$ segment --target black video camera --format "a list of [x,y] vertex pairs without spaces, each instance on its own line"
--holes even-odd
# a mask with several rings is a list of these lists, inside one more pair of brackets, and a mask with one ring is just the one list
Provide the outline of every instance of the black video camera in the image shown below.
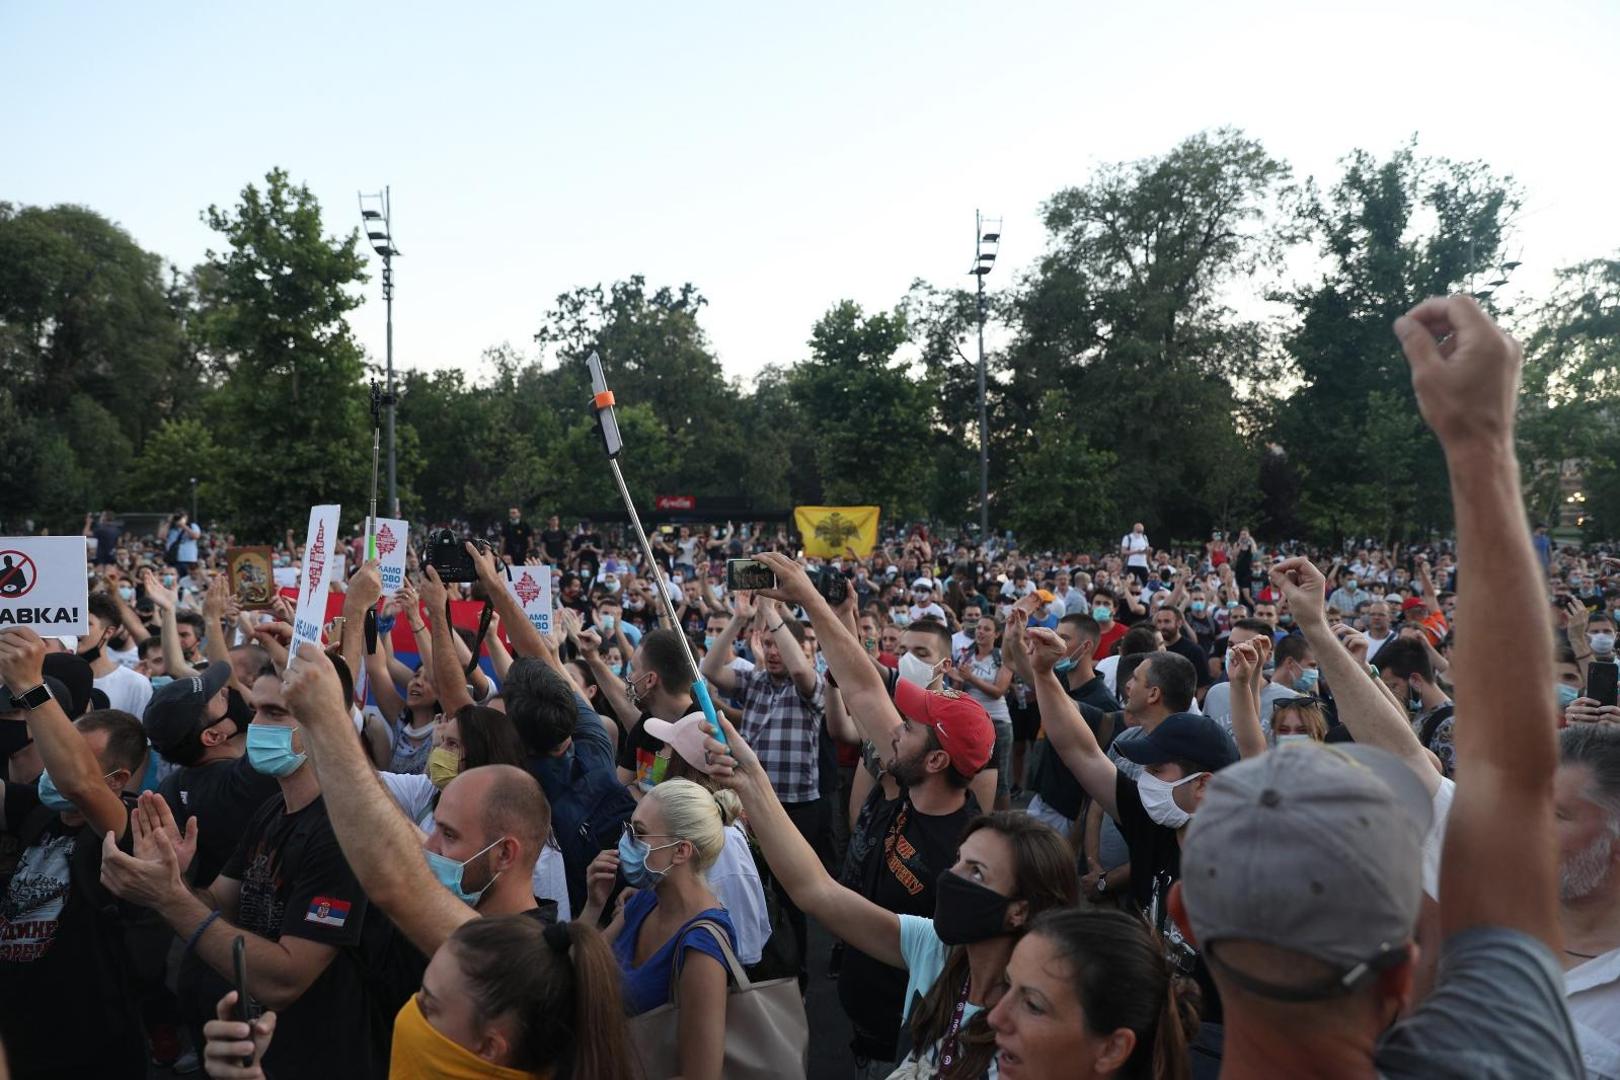
[[849,583],[841,571],[831,566],[816,566],[807,569],[807,574],[821,596],[831,606],[835,608],[844,603],[848,595]]
[[[477,581],[477,573],[471,554],[466,550],[465,541],[450,529],[440,529],[429,534],[422,556],[422,561],[435,569],[441,581],[448,583],[463,583]],[[490,550],[486,541],[476,539],[470,541],[482,551]]]

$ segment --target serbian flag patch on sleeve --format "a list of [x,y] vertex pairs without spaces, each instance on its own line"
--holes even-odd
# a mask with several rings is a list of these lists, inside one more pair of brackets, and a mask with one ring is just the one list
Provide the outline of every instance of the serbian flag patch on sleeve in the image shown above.
[[317,895],[311,902],[305,921],[327,926],[340,928],[344,926],[350,912],[351,902]]

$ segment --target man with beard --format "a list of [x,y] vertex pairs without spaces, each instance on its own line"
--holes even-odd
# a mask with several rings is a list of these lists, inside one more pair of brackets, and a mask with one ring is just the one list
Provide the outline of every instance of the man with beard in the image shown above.
[[[936,680],[931,666],[907,651],[901,659],[917,670],[890,682],[869,657],[861,642],[818,593],[801,566],[782,555],[761,556],[776,573],[779,585],[769,594],[803,607],[817,632],[830,672],[860,733],[887,750],[888,773],[898,783],[898,795],[889,798],[880,784],[871,789],[856,820],[842,878],[844,884],[896,914],[930,915],[938,878],[954,861],[963,829],[981,810],[968,785],[989,762],[995,739],[993,726],[980,703],[955,691],[927,691],[925,685]],[[855,1032],[852,1047],[863,1077],[887,1077],[895,1068],[908,973],[846,947],[839,977],[839,996]],[[907,633],[947,638],[943,625],[927,622]],[[942,661],[949,656],[945,640],[936,644]]]
[[1620,849],[1620,729],[1604,724],[1572,724],[1560,733],[1560,764],[1555,776],[1556,824],[1560,853],[1559,915],[1564,939],[1562,956],[1568,1005],[1588,1076],[1608,1080],[1620,1077],[1620,873],[1616,870]]

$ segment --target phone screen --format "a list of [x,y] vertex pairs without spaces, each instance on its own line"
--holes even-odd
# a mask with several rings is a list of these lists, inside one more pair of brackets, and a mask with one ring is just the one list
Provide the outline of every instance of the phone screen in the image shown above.
[[764,563],[758,559],[745,558],[727,560],[726,570],[728,590],[753,590],[773,588],[777,584],[774,572]]
[[1620,691],[1620,666],[1613,663],[1593,662],[1589,668],[1585,696],[1594,700],[1600,705],[1613,706],[1617,704],[1617,691]]

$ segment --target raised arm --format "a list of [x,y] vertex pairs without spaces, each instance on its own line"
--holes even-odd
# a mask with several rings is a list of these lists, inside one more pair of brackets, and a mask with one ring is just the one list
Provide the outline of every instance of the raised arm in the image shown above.
[[802,566],[787,556],[776,553],[763,553],[758,558],[770,565],[777,577],[778,587],[768,595],[803,607],[816,630],[828,667],[839,687],[845,707],[863,737],[884,747],[902,721],[880,672],[869,657],[856,634],[847,629],[812,583]]
[[[1553,780],[1557,762],[1557,719],[1548,689],[1555,684],[1551,635],[1545,619],[1502,620],[1501,611],[1538,612],[1545,601],[1522,499],[1513,439],[1522,352],[1468,296],[1426,300],[1395,325],[1411,369],[1418,405],[1446,454],[1458,536],[1459,579],[1493,603],[1459,603],[1455,654],[1457,723],[1455,733],[1457,787],[1449,817],[1441,868],[1441,930],[1447,936],[1475,926],[1509,927],[1532,934],[1557,953],[1563,945],[1558,919],[1558,850],[1553,817]],[[1501,852],[1515,852],[1514,873],[1501,873]]]
[[425,862],[418,833],[383,786],[354,735],[335,670],[324,654],[305,644],[285,688],[286,701],[298,719],[318,775],[332,827],[347,860],[367,898],[385,912],[423,954],[430,957],[458,926],[476,917],[475,911],[438,884]]
[[366,661],[365,621],[367,613],[374,610],[381,593],[380,571],[373,560],[365,564],[347,583],[342,612],[344,616],[343,630],[340,643],[340,653],[352,677],[357,677]]
[[1440,781],[1401,707],[1388,694],[1386,686],[1368,673],[1366,664],[1356,659],[1328,625],[1323,597],[1324,578],[1320,570],[1306,558],[1296,557],[1281,562],[1271,570],[1271,583],[1285,595],[1298,627],[1315,655],[1326,682],[1332,687],[1339,719],[1358,743],[1379,747],[1401,758],[1412,768],[1432,796]]
[[752,594],[745,592],[738,592],[733,595],[733,614],[721,632],[712,648],[708,650],[700,668],[703,679],[725,696],[736,694],[738,683],[737,673],[731,668],[729,661],[732,654],[732,646],[737,636],[754,616],[755,606]]
[[799,908],[816,919],[839,938],[868,955],[897,968],[906,966],[901,952],[898,916],[834,881],[782,807],[757,758],[728,721],[722,720],[727,741],[724,746],[709,737],[705,748],[714,764],[711,778],[736,792],[743,804],[751,830],[774,876]]
[[1268,749],[1260,721],[1260,704],[1257,685],[1264,662],[1258,642],[1268,640],[1263,637],[1229,647],[1232,657],[1229,670],[1231,718],[1232,733],[1242,758],[1256,757]]
[[465,548],[472,556],[479,580],[493,605],[507,627],[507,631],[515,656],[539,659],[565,678],[567,674],[554,647],[534,627],[506,586],[495,556],[469,542]]
[[165,588],[152,571],[148,569],[143,572],[143,587],[160,614],[161,636],[167,671],[172,678],[188,677],[197,674],[186,661],[179,643],[176,615],[178,599],[176,590]]
[[1112,817],[1117,817],[1116,788],[1117,768],[1100,747],[1077,706],[1064,689],[1052,667],[1065,654],[1066,646],[1056,632],[1043,628],[1034,628],[1027,632],[1031,663],[1034,669],[1038,706],[1051,750],[1056,752],[1087,793]]
[[[801,696],[808,697],[814,694],[818,681],[817,673],[811,662],[804,654],[803,649],[786,625],[791,615],[779,601],[770,601],[771,606],[765,609],[767,632],[771,634],[782,658],[784,667]],[[841,627],[835,616],[831,621]]]
[[[86,738],[80,735],[54,698],[23,714],[43,764],[61,795],[68,799],[98,831],[123,836],[129,818],[122,799],[106,783],[102,767]],[[31,628],[15,627],[0,631],[0,681],[19,696],[43,684],[44,641]]]
[[454,631],[450,623],[447,593],[435,567],[428,565],[424,570],[421,588],[432,647],[432,679],[439,703],[446,716],[456,715],[462,707],[472,705],[474,700],[467,690],[466,681],[453,640]]

